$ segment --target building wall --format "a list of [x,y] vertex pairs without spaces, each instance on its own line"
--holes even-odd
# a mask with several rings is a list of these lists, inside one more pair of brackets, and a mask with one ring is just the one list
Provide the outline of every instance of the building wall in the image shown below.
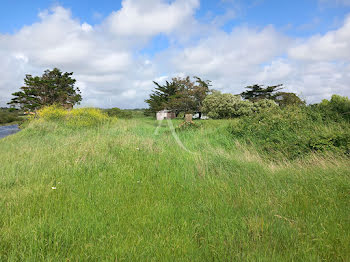
[[176,117],[175,113],[169,112],[159,111],[159,113],[158,111],[156,115],[157,119],[157,120],[172,119]]
[[157,113],[157,120],[162,120],[166,118],[167,114],[166,112],[161,112],[163,111]]

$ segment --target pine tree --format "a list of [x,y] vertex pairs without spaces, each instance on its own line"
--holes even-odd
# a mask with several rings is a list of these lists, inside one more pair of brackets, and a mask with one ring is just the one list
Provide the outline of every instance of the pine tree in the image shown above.
[[56,68],[51,71],[47,69],[41,77],[38,76],[26,75],[24,81],[26,85],[20,88],[21,91],[13,93],[14,98],[7,104],[17,106],[24,110],[34,111],[44,106],[49,105],[56,104],[64,106],[72,106],[80,102],[82,99],[79,88],[75,86],[76,80],[71,77],[74,73],[63,73],[58,69]]

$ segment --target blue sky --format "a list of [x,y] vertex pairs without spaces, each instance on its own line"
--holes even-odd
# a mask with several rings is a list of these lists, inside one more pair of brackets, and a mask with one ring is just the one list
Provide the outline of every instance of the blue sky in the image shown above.
[[[311,33],[323,33],[330,29],[334,28],[350,11],[350,5],[344,5],[336,1],[302,0],[287,1],[275,0],[248,0],[242,1],[229,0],[225,1],[203,0],[195,16],[201,21],[205,21],[216,15],[223,15],[229,10],[233,10],[236,15],[232,20],[225,24],[223,28],[227,31],[231,30],[236,24],[244,24],[254,26],[264,26],[267,24],[272,24],[292,35],[297,36],[304,36]],[[71,9],[74,17],[90,24],[95,24],[99,22],[113,11],[120,9],[121,5],[121,1],[109,0],[65,0],[55,1],[37,0],[33,1],[23,0],[2,0],[0,12],[0,33],[12,33],[19,29],[24,25],[29,25],[38,21],[38,12],[42,11],[55,5],[59,5]]]
[[[177,75],[198,75],[213,80],[214,87],[225,92],[237,93],[247,84],[259,83],[264,84],[284,83],[287,89],[298,93],[310,102],[316,102],[335,93],[349,95],[348,83],[350,76],[349,58],[345,58],[350,52],[350,36],[346,33],[350,27],[350,0],[298,0],[292,1],[270,0],[172,0],[126,0],[122,1],[102,0],[66,0],[54,1],[2,0],[0,12],[0,66],[13,67],[15,71],[0,78],[0,106],[5,103],[22,82],[25,73],[39,74],[47,68],[59,67],[63,70],[74,72],[83,91],[84,104],[98,106],[119,106],[124,108],[145,106],[143,101],[151,90],[153,80],[161,81]],[[98,73],[92,70],[98,65]]]

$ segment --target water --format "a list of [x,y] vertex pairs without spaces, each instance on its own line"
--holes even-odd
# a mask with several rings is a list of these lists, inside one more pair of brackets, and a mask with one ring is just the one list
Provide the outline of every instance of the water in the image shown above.
[[0,139],[12,134],[16,133],[20,130],[18,126],[19,125],[11,125],[7,126],[0,126]]

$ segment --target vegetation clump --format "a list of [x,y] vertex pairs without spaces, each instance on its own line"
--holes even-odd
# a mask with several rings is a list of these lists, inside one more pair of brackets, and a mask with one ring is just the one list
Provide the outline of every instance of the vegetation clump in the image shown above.
[[119,108],[115,107],[114,108],[106,109],[103,111],[111,117],[116,117],[124,119],[129,119],[133,118],[133,114],[131,110],[123,110]]
[[278,106],[274,101],[266,99],[262,99],[255,102],[252,102],[248,100],[242,100],[239,95],[227,94],[229,93],[223,94],[218,91],[216,91],[206,97],[203,103],[203,112],[207,114],[210,118],[217,119],[233,118],[252,115],[254,113],[258,113],[268,109],[277,108]]
[[350,121],[350,100],[348,97],[344,97],[339,95],[333,95],[331,99],[329,100],[324,99],[318,106],[320,110],[324,111],[323,112],[329,116],[335,117],[339,116],[344,119]]
[[262,112],[261,113],[241,118],[229,125],[229,129],[234,138],[242,142],[254,145],[262,154],[270,159],[282,159],[280,158],[294,159],[302,157],[313,152],[322,153],[326,153],[330,152],[343,155],[350,155],[350,123],[344,119],[338,118],[342,121],[337,121],[332,118],[327,117],[320,109],[308,107],[289,107],[284,109],[278,108]]
[[72,77],[73,73],[63,73],[57,67],[52,70],[46,70],[42,76],[34,76],[27,74],[24,80],[25,85],[21,87],[19,91],[12,94],[14,96],[8,104],[13,106],[17,106],[26,111],[35,111],[45,106],[57,104],[67,108],[73,108],[74,105],[79,103],[82,99],[81,93],[79,88],[75,86],[76,80]]
[[154,114],[158,111],[165,109],[168,109],[172,111],[177,115],[181,113],[198,113],[201,115],[202,110],[203,102],[206,97],[210,92],[211,82],[210,80],[203,80],[199,77],[195,76],[193,82],[189,76],[184,78],[178,77],[173,78],[171,82],[166,81],[166,85],[161,85],[155,81],[156,88],[150,96],[145,102],[149,104],[149,109],[145,110],[146,115],[150,115]]
[[22,119],[19,117],[19,113],[18,110],[5,108],[0,108],[0,125],[5,124],[13,123],[17,122],[21,122]]
[[111,120],[106,113],[102,112],[100,109],[92,108],[81,108],[75,109],[68,111],[61,107],[56,105],[45,107],[38,111],[38,120],[45,121],[54,121],[59,123],[68,127],[88,127],[97,126],[105,123],[110,120]]
[[201,127],[201,124],[197,122],[197,123],[193,121],[185,121],[182,123],[177,127],[176,128],[177,131],[193,130],[197,129]]

